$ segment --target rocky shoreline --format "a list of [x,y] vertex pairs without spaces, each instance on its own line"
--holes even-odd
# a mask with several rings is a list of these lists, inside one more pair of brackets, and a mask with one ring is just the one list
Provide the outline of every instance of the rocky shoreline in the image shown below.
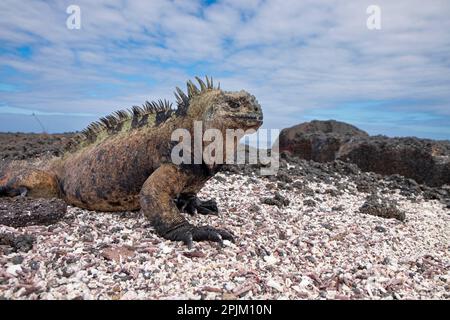
[[386,175],[398,174],[413,179],[417,182],[436,187],[450,184],[450,141],[446,140],[441,141],[411,137],[393,138],[379,135],[370,136],[365,132],[349,124],[333,120],[323,121],[314,120],[310,122],[304,123],[282,130],[278,139],[280,152],[287,152],[293,156],[298,158],[320,162],[327,162],[338,160],[356,164],[361,170]]
[[386,177],[362,172],[354,165],[341,162],[321,163],[290,158],[283,159],[277,176],[261,177],[257,166],[229,167],[209,181],[201,193],[202,198],[217,198],[221,214],[217,217],[198,215],[189,219],[194,223],[227,228],[235,234],[237,241],[222,248],[210,243],[196,243],[191,251],[180,243],[165,241],[156,235],[146,219],[139,212],[99,213],[68,207],[67,213],[57,222],[47,225],[35,225],[19,227],[0,226],[1,241],[0,270],[0,297],[11,299],[240,299],[449,299],[450,263],[449,248],[450,212],[446,206],[449,194],[439,195],[441,190],[416,184],[400,176]]
[[[224,249],[212,243],[196,243],[190,251],[181,243],[166,241],[155,234],[148,221],[138,212],[109,213],[93,212],[69,206],[56,199],[0,198],[0,298],[7,299],[323,299],[450,299],[450,189],[448,185],[432,187],[398,175],[383,175],[362,171],[354,164],[336,160],[322,163],[303,159],[286,151],[281,157],[278,175],[260,176],[260,165],[227,166],[206,184],[200,195],[204,199],[217,198],[220,212],[218,217],[197,215],[188,218],[192,223],[228,229],[236,236],[236,244],[226,241]],[[24,142],[26,153],[32,155],[57,155],[70,135],[55,138],[32,135],[32,139],[50,139],[39,144]],[[21,155],[10,141],[1,147],[4,163]],[[21,141],[27,140],[19,134]]]

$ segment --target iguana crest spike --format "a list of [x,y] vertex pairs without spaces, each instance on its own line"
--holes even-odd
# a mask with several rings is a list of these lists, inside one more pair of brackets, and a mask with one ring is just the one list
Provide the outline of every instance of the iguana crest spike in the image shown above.
[[198,82],[200,86],[201,91],[203,92],[207,90],[208,89],[206,84],[203,81],[203,80],[198,77],[195,77]]
[[200,92],[199,90],[191,80],[190,79],[187,83],[187,87],[188,93],[189,98],[191,98],[199,94]]
[[[178,87],[176,87],[175,95],[177,104],[177,108],[173,110],[171,102],[160,99],[156,101],[147,101],[141,106],[132,106],[131,109],[115,111],[110,115],[103,117],[87,126],[80,134],[75,137],[70,145],[70,148],[76,148],[81,145],[84,146],[88,143],[97,141],[100,136],[106,137],[106,136],[131,129],[144,126],[155,126],[165,121],[174,115],[178,116],[182,116],[186,115],[192,98],[209,90],[220,89],[214,87],[212,77],[205,76],[206,82],[199,77],[195,77],[199,84],[200,90],[191,80],[187,81],[187,93],[185,93]],[[130,121],[129,125],[125,124]]]
[[213,81],[211,77],[206,76],[206,83],[198,77],[194,77],[198,82],[200,86],[200,91],[197,87],[193,82],[189,80],[186,84],[187,88],[187,94],[182,91],[179,87],[176,87],[176,91],[174,94],[177,100],[177,105],[178,107],[176,111],[176,115],[182,115],[186,114],[190,104],[190,100],[195,96],[204,92],[208,90],[215,90],[215,89],[219,90],[219,87],[215,88],[213,85]]

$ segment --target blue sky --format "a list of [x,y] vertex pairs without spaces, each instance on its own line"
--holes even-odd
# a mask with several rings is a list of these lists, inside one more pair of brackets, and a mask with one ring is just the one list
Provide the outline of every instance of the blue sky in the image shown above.
[[[235,0],[129,1],[125,0],[95,1],[49,1],[1,0],[0,8],[0,131],[42,131],[41,127],[31,114],[36,114],[49,132],[78,131],[90,122],[115,110],[141,104],[146,100],[165,98],[174,101],[172,90],[197,75],[213,75],[225,90],[246,89],[257,97],[265,113],[265,128],[283,128],[314,119],[335,119],[349,122],[373,134],[450,139],[450,1],[444,0],[418,1],[414,0],[376,1],[381,9],[381,30],[368,30],[366,8],[375,2],[362,0],[291,0]],[[76,3],[81,9],[81,30],[66,29],[66,7]]]

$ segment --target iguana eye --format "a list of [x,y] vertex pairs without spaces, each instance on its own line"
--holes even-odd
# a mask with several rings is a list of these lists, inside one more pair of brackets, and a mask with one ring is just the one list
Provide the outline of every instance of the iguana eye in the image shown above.
[[228,103],[230,107],[234,109],[239,108],[240,105],[238,105],[240,104],[234,101],[229,101],[229,103]]

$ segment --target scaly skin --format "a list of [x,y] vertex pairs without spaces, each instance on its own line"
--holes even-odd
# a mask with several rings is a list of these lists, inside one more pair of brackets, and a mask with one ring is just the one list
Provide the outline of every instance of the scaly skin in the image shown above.
[[[193,241],[207,240],[222,243],[223,239],[233,240],[232,235],[226,231],[205,226],[199,227],[192,225],[180,214],[180,210],[190,213],[217,214],[217,206],[213,200],[203,202],[197,199],[196,195],[204,185],[221,167],[216,164],[173,164],[170,157],[173,146],[179,142],[170,141],[173,130],[180,128],[187,129],[193,138],[194,121],[202,121],[203,130],[214,128],[220,130],[225,138],[225,129],[257,129],[262,123],[262,110],[253,96],[244,91],[236,92],[226,92],[214,87],[211,80],[207,78],[206,84],[198,78],[200,90],[188,81],[188,96],[177,88],[178,109],[172,110],[167,102],[152,103],[141,109],[136,107],[130,112],[120,112],[91,125],[74,143],[71,150],[61,157],[49,159],[43,158],[31,161],[15,161],[6,166],[0,174],[0,195],[13,196],[26,193],[32,197],[60,197],[71,205],[90,210],[103,211],[116,211],[141,210],[149,218],[157,233],[164,238],[176,241],[182,241],[191,247]],[[224,147],[224,155],[235,150],[229,151]]]

